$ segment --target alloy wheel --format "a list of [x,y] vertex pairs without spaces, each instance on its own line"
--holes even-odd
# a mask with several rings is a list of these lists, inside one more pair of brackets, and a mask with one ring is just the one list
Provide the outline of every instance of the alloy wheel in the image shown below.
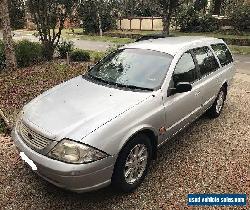
[[223,106],[224,100],[224,91],[220,91],[220,92],[217,99],[216,108],[216,112],[219,114],[221,111]]
[[138,144],[133,147],[128,156],[125,163],[124,173],[125,181],[129,184],[133,184],[141,178],[146,168],[148,159],[148,152],[147,147],[143,144]]

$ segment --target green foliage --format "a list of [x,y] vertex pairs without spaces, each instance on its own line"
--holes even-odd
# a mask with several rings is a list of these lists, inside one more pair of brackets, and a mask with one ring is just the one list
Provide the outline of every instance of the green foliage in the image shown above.
[[57,47],[57,50],[61,59],[62,57],[63,59],[67,57],[67,53],[69,53],[73,51],[74,49],[74,43],[71,41],[62,41],[62,43],[61,41]]
[[[41,61],[43,60],[42,49],[42,45],[39,43],[32,42],[27,40],[23,40],[16,43],[15,44],[15,51],[17,62],[18,67],[26,67]],[[0,39],[0,70],[5,68],[5,58],[4,45],[2,41]]]
[[88,33],[99,33],[99,18],[100,16],[102,32],[103,31],[104,32],[113,28],[114,28],[115,24],[115,19],[113,15],[112,14],[112,4],[103,0],[97,0],[99,1],[93,0],[83,0],[79,7],[78,13],[83,25],[82,26],[85,32]]
[[104,56],[100,54],[96,54],[95,56],[94,54],[93,61],[94,63],[98,63]]
[[106,54],[105,52],[94,51],[90,50],[86,50],[86,52],[88,52],[90,56],[90,61],[94,62],[95,63],[96,63],[103,58]]
[[217,19],[216,19],[209,14],[201,15],[200,14],[197,10],[195,10],[193,6],[190,6],[186,8],[183,8],[182,12],[179,14],[178,19],[178,23],[180,26],[180,31],[185,32],[211,32],[215,31],[219,29],[219,25]]
[[78,49],[76,50],[75,50],[70,54],[70,58],[71,60],[76,62],[81,61],[90,61],[90,54],[86,51]]
[[194,8],[196,11],[200,11],[205,9],[207,5],[208,1],[209,0],[195,0],[194,4]]
[[25,24],[25,12],[24,1],[22,0],[9,0],[8,2],[9,12],[11,24],[12,29],[20,29],[24,28]]
[[31,42],[27,40],[23,40],[16,43],[15,50],[17,62],[18,67],[26,67],[41,61],[43,60],[42,49],[42,45],[39,43]]
[[211,32],[215,31],[219,29],[219,24],[217,19],[211,16],[213,15],[209,14],[205,14],[207,15],[203,15],[199,20],[199,31],[202,32]]
[[160,16],[159,10],[160,10],[157,4],[156,5],[156,1],[147,1],[145,4],[145,0],[143,1],[135,1],[136,3],[137,4],[133,7],[132,5],[131,7],[128,5],[129,6],[127,11],[126,11],[127,13],[130,12],[130,15],[127,16],[131,16],[148,17],[156,16]]
[[135,0],[125,0],[121,3],[118,1],[117,0],[116,8],[122,16],[127,17],[136,16],[143,17],[160,16],[160,9],[158,5],[156,0],[145,0],[141,1]]
[[163,35],[168,36],[170,32],[170,26],[172,18],[172,17],[174,13],[179,7],[185,3],[185,1],[181,0],[157,0],[158,6],[160,7],[162,19],[163,33]]
[[234,29],[239,31],[242,32],[246,31],[250,31],[250,4],[245,4],[247,5],[241,4],[243,5],[239,5],[232,10],[232,12],[229,16],[233,27],[234,27]]
[[197,24],[198,26],[199,13],[195,10],[193,6],[188,6],[190,7],[184,7],[180,8],[180,9],[177,13],[177,20],[178,24],[180,27],[180,31],[184,32],[188,32],[195,31],[195,28]]
[[37,27],[39,37],[43,45],[43,56],[48,60],[52,60],[54,52],[60,39],[62,30],[64,28],[64,24],[66,19],[71,17],[73,12],[75,8],[76,3],[78,3],[78,0],[40,0],[27,0],[26,3]]
[[247,55],[250,56],[250,46],[241,46],[233,45],[229,45],[229,47],[232,53],[235,54]]

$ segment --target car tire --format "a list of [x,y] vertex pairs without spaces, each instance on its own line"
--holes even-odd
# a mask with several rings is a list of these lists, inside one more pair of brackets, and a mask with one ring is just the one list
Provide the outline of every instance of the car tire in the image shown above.
[[147,135],[143,134],[139,134],[132,138],[123,148],[119,154],[115,165],[113,174],[112,179],[112,185],[117,191],[125,193],[132,192],[141,184],[145,177],[148,171],[148,168],[152,159],[152,145],[150,139]]
[[215,118],[219,117],[223,108],[225,100],[226,100],[226,93],[227,95],[226,88],[224,87],[222,87],[219,92],[213,104],[209,110],[208,109],[207,113],[210,118]]

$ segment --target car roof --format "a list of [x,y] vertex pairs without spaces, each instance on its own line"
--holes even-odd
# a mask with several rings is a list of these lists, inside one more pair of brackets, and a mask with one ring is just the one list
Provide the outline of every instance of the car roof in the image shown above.
[[223,40],[211,37],[195,36],[180,36],[178,37],[170,37],[154,39],[150,39],[128,44],[122,47],[123,49],[125,48],[134,49],[132,48],[139,49],[144,49],[157,51],[165,53],[167,53],[174,56],[177,52],[190,48],[194,47],[198,45],[204,46],[209,44],[218,43],[224,43]]

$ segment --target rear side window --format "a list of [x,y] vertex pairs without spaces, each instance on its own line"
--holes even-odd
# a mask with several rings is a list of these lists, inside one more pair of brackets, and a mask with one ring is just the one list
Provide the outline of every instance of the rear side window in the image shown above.
[[231,54],[229,50],[226,45],[221,43],[222,44],[217,44],[211,45],[211,46],[218,58],[222,66],[224,66],[234,61],[233,60],[233,59]]
[[211,50],[207,47],[203,47],[199,48],[193,49],[194,54],[198,64],[200,70],[201,76],[203,76],[211,73],[212,72],[216,71],[219,67],[219,65]]
[[190,83],[194,82],[197,78],[196,68],[192,56],[190,52],[185,52],[179,60],[176,66],[173,76],[173,80],[175,84],[175,85],[179,82],[190,82]]

